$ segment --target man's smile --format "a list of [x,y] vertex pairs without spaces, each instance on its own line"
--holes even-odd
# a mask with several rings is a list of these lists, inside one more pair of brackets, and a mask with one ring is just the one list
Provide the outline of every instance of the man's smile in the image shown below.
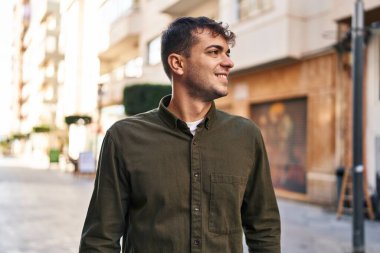
[[228,73],[216,73],[215,75],[220,79],[222,79],[224,81],[228,81]]

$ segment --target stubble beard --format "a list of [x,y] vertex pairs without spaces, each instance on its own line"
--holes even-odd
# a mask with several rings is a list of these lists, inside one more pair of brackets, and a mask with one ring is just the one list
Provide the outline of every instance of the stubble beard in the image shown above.
[[[185,81],[186,90],[187,90],[189,96],[196,100],[200,100],[204,102],[210,102],[214,100],[228,95],[228,93],[227,84],[224,85],[224,90],[219,90],[215,88],[211,85],[207,85],[211,81],[199,79],[197,74],[191,72],[189,76],[188,80]],[[219,84],[217,85],[221,85],[223,84]]]

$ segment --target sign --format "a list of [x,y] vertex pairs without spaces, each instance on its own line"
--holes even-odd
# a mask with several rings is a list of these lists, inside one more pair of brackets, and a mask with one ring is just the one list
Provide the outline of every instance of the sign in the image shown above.
[[92,173],[96,171],[95,160],[92,152],[90,151],[86,152],[82,152],[79,154],[78,165],[79,172],[84,173]]

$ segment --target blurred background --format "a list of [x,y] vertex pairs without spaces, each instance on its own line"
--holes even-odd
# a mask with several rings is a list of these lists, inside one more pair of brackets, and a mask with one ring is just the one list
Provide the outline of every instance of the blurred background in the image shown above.
[[[229,96],[216,101],[219,109],[254,120],[262,130],[270,160],[273,183],[279,198],[317,205],[335,210],[340,197],[344,172],[352,168],[352,85],[351,24],[354,1],[337,0],[113,0],[8,0],[0,2],[0,67],[1,71],[0,94],[0,155],[2,160],[19,167],[28,166],[78,174],[90,175],[95,172],[96,160],[103,137],[109,126],[119,119],[156,107],[160,98],[170,92],[170,83],[164,73],[160,59],[160,35],[170,22],[181,16],[205,16],[228,23],[237,36],[236,46],[230,52],[235,65],[230,76]],[[363,130],[366,207],[370,207],[375,218],[379,218],[380,168],[380,0],[365,0],[365,42],[363,104]]]

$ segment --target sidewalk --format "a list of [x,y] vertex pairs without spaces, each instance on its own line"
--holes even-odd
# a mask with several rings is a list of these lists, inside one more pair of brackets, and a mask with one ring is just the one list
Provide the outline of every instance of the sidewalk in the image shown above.
[[0,156],[0,168],[17,168],[34,169],[41,170],[48,169],[49,167],[49,161],[47,156],[43,156],[39,157],[31,155],[30,156],[10,157],[4,157]]
[[[282,252],[287,253],[339,253],[348,253],[352,252],[352,217],[345,215],[339,220],[336,219],[335,210],[327,210],[317,206],[285,200],[279,200],[279,204],[282,221]],[[365,222],[365,239],[366,253],[380,253],[380,222],[367,220]]]
[[[0,253],[74,253],[78,251],[80,235],[93,187],[93,178],[75,176],[71,173],[64,172],[57,170],[35,170],[36,165],[31,166],[31,162],[10,160],[0,158],[0,239]],[[282,221],[282,253],[352,253],[351,232],[352,224],[350,216],[345,216],[340,220],[336,219],[334,210],[327,210],[317,206],[280,199],[279,204]],[[380,253],[380,221],[366,221],[365,230],[366,253]],[[18,167],[20,165],[30,165],[26,168]]]

